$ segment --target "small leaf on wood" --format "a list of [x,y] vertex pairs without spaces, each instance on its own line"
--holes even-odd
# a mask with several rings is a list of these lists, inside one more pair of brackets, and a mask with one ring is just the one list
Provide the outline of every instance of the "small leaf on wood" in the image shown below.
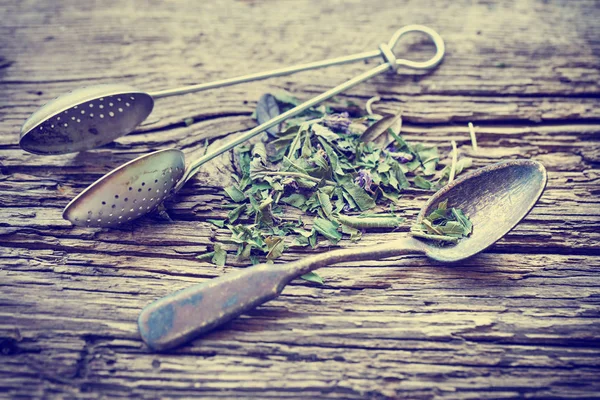
[[301,278],[307,281],[315,283],[322,284],[325,282],[323,280],[317,273],[313,272],[309,272],[309,273],[302,275]]
[[212,258],[212,262],[217,265],[220,266],[224,266],[226,262],[226,258],[227,254],[220,244],[216,243],[215,242],[214,249],[214,253]]
[[245,201],[246,197],[243,192],[240,191],[237,187],[232,185],[223,189],[229,197],[234,201],[236,202],[240,202]]
[[320,218],[315,218],[313,222],[313,226],[315,230],[327,238],[335,244],[342,238],[342,234],[338,230],[338,224],[326,219]]
[[225,223],[225,221],[223,220],[207,219],[206,221],[211,223],[217,226],[218,227],[223,228]]

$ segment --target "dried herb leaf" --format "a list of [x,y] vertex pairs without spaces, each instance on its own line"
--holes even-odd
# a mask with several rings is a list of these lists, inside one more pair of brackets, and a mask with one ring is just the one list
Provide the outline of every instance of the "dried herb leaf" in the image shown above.
[[226,193],[232,200],[236,202],[240,202],[245,201],[246,197],[242,191],[235,186],[233,185],[228,187],[224,188],[224,190]]
[[420,187],[418,188],[429,190],[433,188],[433,184],[422,177],[420,176],[415,176],[414,181],[415,186]]
[[207,219],[206,221],[211,223],[218,227],[223,228],[225,225],[225,221],[223,220]]
[[[272,94],[266,93],[261,96],[257,104],[255,113],[257,121],[259,125],[264,123],[279,115],[280,111],[276,99]],[[266,130],[267,133],[271,136],[276,136],[280,131],[280,125],[276,125]]]
[[289,204],[297,208],[298,208],[302,209],[307,200],[305,196],[299,193],[294,193],[289,196],[280,198],[282,199],[279,200],[284,203]]
[[277,258],[281,256],[285,248],[284,237],[270,237],[265,239],[265,243],[267,244],[268,253],[266,257],[269,261]]
[[346,216],[337,214],[336,219],[341,223],[351,227],[364,229],[387,228],[398,228],[406,219],[394,215],[386,214],[367,216]]
[[214,248],[214,253],[212,257],[212,262],[217,265],[220,266],[224,266],[226,262],[227,253],[226,252],[219,243],[215,243]]
[[329,220],[321,218],[314,218],[313,225],[314,229],[335,244],[342,238],[341,234],[338,230],[338,224]]
[[288,104],[294,106],[298,106],[301,102],[301,101],[290,93],[286,91],[282,90],[277,90],[272,92],[272,96],[275,97],[278,102]]
[[309,272],[309,273],[302,275],[301,278],[307,281],[315,283],[322,284],[325,282],[323,280],[317,273],[313,272]]
[[323,210],[323,211],[327,217],[330,217],[333,211],[333,207],[331,201],[330,196],[325,193],[324,191],[320,190],[317,191],[317,196],[320,204]]
[[329,142],[337,141],[335,140],[339,139],[339,136],[335,134],[332,130],[317,123],[313,124],[312,125],[312,130],[315,134],[316,135],[323,138]]
[[416,224],[411,227],[411,234],[417,237],[434,240],[440,243],[445,242],[455,243],[461,238],[467,237],[471,234],[473,227],[472,223],[462,210],[454,208],[448,208],[448,201],[446,200],[437,204],[437,208],[424,218],[421,224]]
[[374,207],[375,207],[375,202],[371,196],[363,189],[357,185],[353,183],[348,182],[343,184],[342,186],[346,193],[348,193],[352,198],[352,199],[361,211],[365,211]]

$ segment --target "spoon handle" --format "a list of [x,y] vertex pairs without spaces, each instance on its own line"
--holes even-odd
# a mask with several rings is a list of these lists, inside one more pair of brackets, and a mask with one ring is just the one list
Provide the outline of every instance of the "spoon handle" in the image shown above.
[[300,260],[283,264],[262,264],[246,268],[173,293],[154,302],[143,309],[138,319],[139,330],[142,338],[151,349],[158,350],[165,350],[184,343],[278,296],[286,285],[293,279],[321,267],[343,262],[352,262],[385,258],[420,252],[424,252],[425,245],[411,236],[372,246],[337,250],[309,256]]

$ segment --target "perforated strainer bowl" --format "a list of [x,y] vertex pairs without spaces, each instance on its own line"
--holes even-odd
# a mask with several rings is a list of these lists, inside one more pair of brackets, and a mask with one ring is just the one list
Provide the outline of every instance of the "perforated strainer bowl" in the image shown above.
[[157,151],[137,158],[119,167],[95,182],[70,202],[63,212],[63,217],[76,225],[110,227],[132,220],[146,214],[151,211],[166,198],[183,176],[185,165],[184,154],[175,148]]
[[137,125],[144,121],[153,109],[154,99],[148,94],[129,86],[108,84],[110,85],[99,85],[76,89],[49,102],[34,113],[27,119],[21,129],[20,146],[25,150],[35,154],[62,154],[91,149],[105,144],[134,130]]

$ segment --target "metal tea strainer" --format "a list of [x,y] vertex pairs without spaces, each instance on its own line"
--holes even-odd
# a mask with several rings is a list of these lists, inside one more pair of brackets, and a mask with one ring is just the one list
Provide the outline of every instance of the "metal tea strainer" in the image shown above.
[[[41,107],[26,120],[21,129],[20,138],[20,147],[29,152],[42,155],[63,154],[87,150],[106,144],[134,130],[152,111],[155,99],[184,94],[279,76],[288,75],[297,72],[370,59],[382,56],[388,61],[393,55],[390,49],[394,47],[399,37],[409,31],[420,31],[430,34],[429,28],[413,25],[397,31],[388,44],[381,45],[378,50],[252,74],[218,81],[149,93],[144,92],[127,85],[117,84],[96,85],[77,89],[60,96]],[[410,60],[403,65],[410,66]]]
[[[119,167],[98,180],[90,186],[69,203],[63,213],[63,217],[75,225],[99,227],[110,227],[137,218],[150,212],[168,196],[177,192],[198,170],[200,166],[227,151],[275,125],[308,109],[364,81],[389,70],[394,71],[400,66],[416,69],[432,69],[441,62],[445,52],[445,46],[442,38],[430,28],[412,25],[399,30],[394,35],[388,45],[380,44],[380,53],[385,58],[386,62],[275,117],[200,158],[185,168],[184,152],[176,149],[160,150],[137,158]],[[391,49],[401,36],[409,32],[422,32],[430,37],[436,48],[436,53],[430,60],[419,62],[396,58]]]

